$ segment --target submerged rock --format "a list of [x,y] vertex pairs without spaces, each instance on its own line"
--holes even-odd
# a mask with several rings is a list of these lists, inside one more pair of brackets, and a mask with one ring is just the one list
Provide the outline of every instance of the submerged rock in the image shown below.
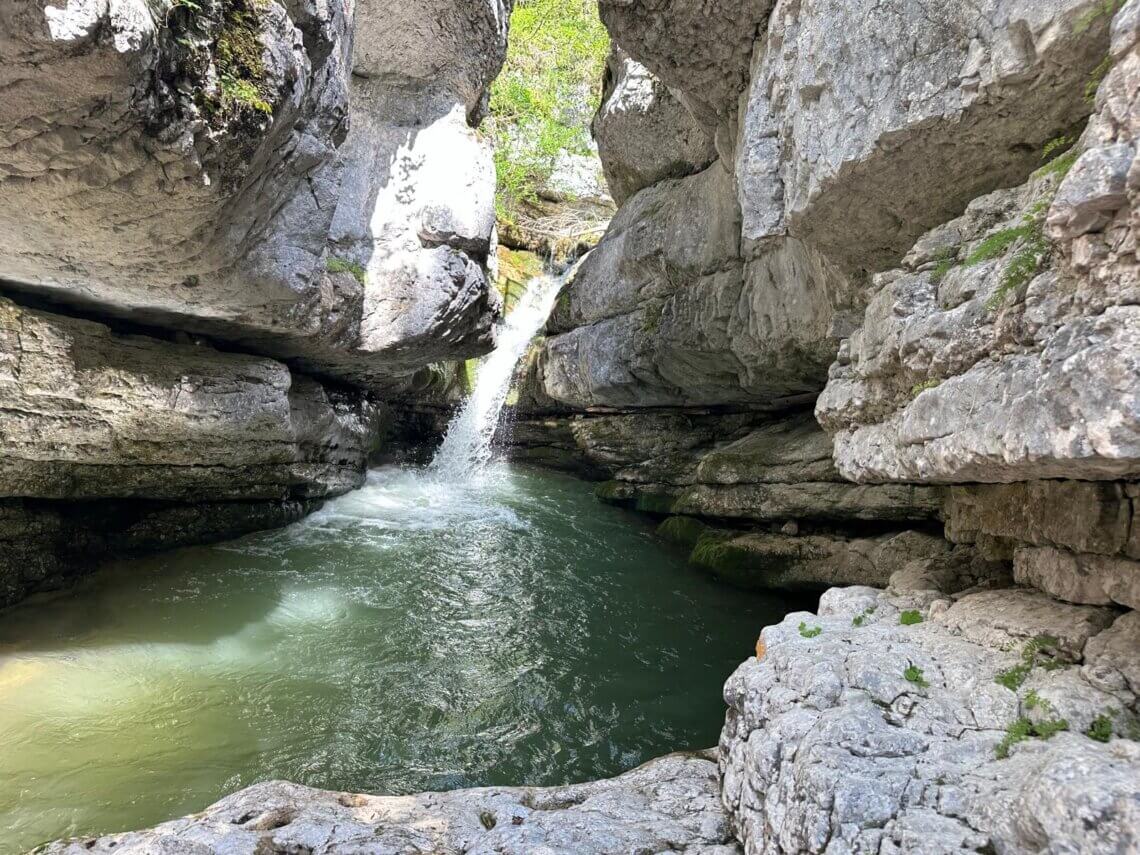
[[677,755],[661,758],[611,780],[554,788],[490,788],[401,796],[373,796],[326,792],[283,782],[261,783],[224,799],[203,812],[148,830],[52,844],[42,850],[45,855],[73,855],[114,852],[118,855],[150,855],[154,853],[257,855],[268,852],[399,853],[531,855],[538,852],[619,855],[636,852],[684,852],[720,855],[738,853],[719,802],[717,765],[709,755]]

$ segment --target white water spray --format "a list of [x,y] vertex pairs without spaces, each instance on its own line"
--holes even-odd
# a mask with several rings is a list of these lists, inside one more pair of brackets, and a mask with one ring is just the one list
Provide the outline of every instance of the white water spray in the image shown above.
[[474,390],[450,424],[443,442],[430,467],[446,481],[466,481],[492,458],[492,443],[516,368],[535,336],[547,321],[564,281],[564,277],[542,276],[532,281],[500,332],[496,349],[480,363]]

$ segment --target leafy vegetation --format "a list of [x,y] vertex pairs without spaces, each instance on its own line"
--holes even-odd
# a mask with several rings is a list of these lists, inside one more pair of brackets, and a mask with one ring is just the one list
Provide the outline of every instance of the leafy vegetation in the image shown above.
[[367,274],[365,269],[357,263],[350,260],[337,257],[329,257],[326,262],[326,268],[329,273],[338,273],[347,272],[352,274],[362,285],[366,284]]
[[864,610],[852,620],[852,625],[855,627],[860,627],[864,626],[868,618],[875,613],[877,606],[870,606]]
[[912,683],[921,688],[928,688],[930,684],[924,676],[924,670],[912,664],[904,672],[904,677],[907,681]]
[[518,0],[511,17],[510,44],[504,69],[492,87],[488,127],[495,143],[498,184],[498,215],[504,222],[513,222],[521,205],[536,198],[537,191],[550,176],[561,153],[586,154],[590,152],[589,116],[600,97],[605,61],[609,48],[608,34],[598,17],[597,4],[591,0]]
[[1106,714],[1099,714],[1093,721],[1086,733],[1091,739],[1099,742],[1106,743],[1111,740],[1113,733],[1113,722],[1111,717]]
[[[1040,666],[1047,670],[1054,670],[1065,665],[1053,655],[1056,651],[1059,643],[1056,637],[1048,635],[1039,635],[1027,642],[1023,649],[1021,663],[998,673],[995,677],[995,682],[1013,691],[1017,691],[1022,686],[1034,667]],[[1031,692],[1030,695],[1035,697],[1035,693]]]
[[822,627],[818,626],[812,627],[808,627],[805,622],[800,622],[798,629],[801,636],[807,639],[815,638],[822,633]]
[[994,750],[996,755],[1000,760],[1008,757],[1013,746],[1030,738],[1050,739],[1056,733],[1070,729],[1067,721],[1063,719],[1050,719],[1035,723],[1026,717],[1022,716],[1015,720],[1007,729],[1004,737]]
[[955,256],[956,252],[956,247],[943,247],[939,251],[936,257],[936,265],[932,274],[933,280],[935,284],[939,284],[943,279],[957,263]]
[[909,626],[919,624],[923,622],[922,614],[916,610],[906,610],[900,613],[899,621],[900,625]]

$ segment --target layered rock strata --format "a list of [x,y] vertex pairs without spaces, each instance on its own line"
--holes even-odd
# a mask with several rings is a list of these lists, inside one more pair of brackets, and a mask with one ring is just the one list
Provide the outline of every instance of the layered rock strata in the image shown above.
[[317,503],[358,486],[383,424],[384,402],[407,392],[415,373],[434,361],[489,351],[500,302],[487,277],[494,246],[494,169],[489,144],[476,135],[489,85],[503,61],[510,4],[497,0],[438,0],[432,3],[336,4],[208,0],[199,4],[115,0],[96,4],[7,3],[0,10],[0,271],[0,500],[5,551],[0,561],[0,606],[88,569],[101,558],[219,538],[293,521]]

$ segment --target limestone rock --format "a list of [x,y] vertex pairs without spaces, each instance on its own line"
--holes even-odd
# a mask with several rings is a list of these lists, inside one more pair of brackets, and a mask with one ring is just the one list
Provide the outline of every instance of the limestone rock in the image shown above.
[[737,166],[746,241],[787,233],[813,244],[847,273],[874,272],[898,260],[923,231],[951,218],[977,195],[1020,181],[1040,163],[1039,154],[1046,141],[1072,129],[1089,111],[1082,97],[1085,84],[1108,48],[1109,16],[1088,0],[1053,0],[1029,4],[1008,0],[988,0],[974,7],[931,0],[892,0],[869,15],[856,15],[844,0],[810,3],[780,0],[772,12],[764,41],[757,50],[737,150]]
[[664,83],[645,67],[628,56],[619,46],[615,45],[607,61],[606,82],[603,99],[592,125],[606,179],[615,203],[622,205],[637,192],[665,179],[682,177],[702,171],[718,157],[711,138]]
[[[848,852],[1125,851],[1139,844],[1136,806],[1140,795],[1140,744],[1116,737],[1105,745],[1082,734],[1088,709],[1119,710],[1134,697],[1127,690],[1111,692],[1088,683],[1079,670],[1034,668],[1020,695],[994,681],[998,673],[1023,661],[1018,651],[1008,652],[949,634],[938,621],[900,626],[900,608],[911,608],[907,600],[860,587],[828,591],[821,600],[819,616],[796,612],[761,633],[762,658],[746,661],[725,685],[729,710],[719,746],[724,804],[746,853]],[[1069,728],[1047,739],[1030,734],[997,750],[1014,721],[1055,722],[1061,708],[1043,709],[1043,700],[1067,695]],[[996,624],[1007,607],[1026,596],[1016,592],[991,592],[988,601],[973,600]],[[1068,638],[1063,617],[1053,628]]]
[[489,788],[393,797],[325,792],[283,782],[261,783],[230,796],[201,813],[142,831],[48,845],[44,855],[179,853],[194,855],[223,852],[235,855],[259,855],[265,851],[382,852],[433,853],[437,855],[527,855],[538,852],[588,852],[600,855],[625,855],[632,852],[684,852],[721,855],[738,853],[719,803],[716,763],[702,755],[671,755],[649,763],[615,779],[557,788]]
[[1108,605],[1115,603],[1132,608],[1140,608],[1140,562],[1121,558],[1070,552],[1049,547],[1017,549],[1014,559],[1014,577],[1019,584],[1035,587],[1067,602],[1096,605]]
[[337,495],[360,485],[376,431],[376,409],[358,393],[335,392],[271,359],[215,351],[211,348],[113,332],[106,325],[24,308],[0,297],[0,405],[8,414],[0,431],[0,496],[75,499],[111,497],[196,501],[309,498]]
[[0,143],[8,153],[0,173],[0,227],[10,238],[0,250],[0,280],[81,310],[208,335],[359,384],[389,388],[434,359],[466,357],[490,350],[498,306],[485,274],[494,221],[494,174],[489,150],[467,124],[480,118],[486,90],[504,57],[509,6],[502,0],[437,0],[428,11],[419,3],[298,4],[237,6],[208,0],[197,13],[177,4],[120,1],[9,15],[0,49],[0,83],[9,94],[0,110]]
[[316,507],[317,501],[298,499],[251,501],[208,501],[189,504],[123,499],[76,503],[21,499],[0,499],[0,607],[16,602],[34,592],[62,588],[80,575],[93,571],[103,561],[234,538],[252,532],[292,524]]
[[773,0],[718,0],[698,5],[677,0],[602,0],[599,4],[602,19],[613,38],[636,60],[646,66],[666,84],[679,90],[686,105],[711,134],[721,124],[730,125],[738,108],[738,99],[747,86],[750,59],[753,52],[755,34],[762,28],[772,10]]
[[551,322],[545,377],[548,395],[571,406],[649,407],[742,404],[775,408],[807,399],[820,387],[837,343],[836,326],[860,298],[820,255],[796,240],[786,240],[746,260],[739,252],[739,209],[733,196],[731,175],[718,163],[696,176],[662,182],[639,193],[619,212],[605,238],[578,270]]

